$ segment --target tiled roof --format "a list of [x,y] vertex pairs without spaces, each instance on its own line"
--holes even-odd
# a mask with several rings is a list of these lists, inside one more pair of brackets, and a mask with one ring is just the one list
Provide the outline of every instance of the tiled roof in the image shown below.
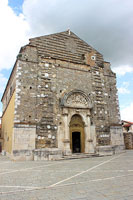
[[133,122],[126,121],[122,120],[123,126],[124,127],[129,127],[133,125]]
[[130,124],[125,124],[122,126],[126,127],[130,127],[132,125]]
[[52,58],[64,60],[83,64],[84,63],[83,54],[84,56],[87,52],[91,52],[93,50],[95,50],[96,51],[97,63],[101,65],[102,65],[103,60],[103,56],[89,45],[72,32],[70,30],[63,32],[49,35],[32,38],[30,40],[30,45],[36,46],[38,50],[38,55],[46,57],[47,56]]
[[129,124],[133,125],[133,122],[127,121],[122,120],[123,123]]

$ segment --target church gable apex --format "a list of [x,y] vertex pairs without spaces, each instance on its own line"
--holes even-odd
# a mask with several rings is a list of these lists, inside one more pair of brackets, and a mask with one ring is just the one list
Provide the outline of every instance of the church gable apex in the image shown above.
[[55,59],[59,59],[71,62],[79,63],[84,64],[88,64],[84,58],[84,57],[88,51],[88,53],[95,51],[97,56],[97,61],[99,62],[103,62],[103,57],[101,54],[88,44],[77,36],[77,35],[69,30],[63,32],[52,34],[44,36],[33,38],[30,39],[30,45],[36,46],[38,50],[38,55],[45,57],[45,56],[50,57]]

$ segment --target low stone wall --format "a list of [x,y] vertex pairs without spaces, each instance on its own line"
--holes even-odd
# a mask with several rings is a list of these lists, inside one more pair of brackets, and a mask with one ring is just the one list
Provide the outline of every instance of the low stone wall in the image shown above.
[[36,131],[36,127],[35,125],[25,124],[16,124],[14,128],[13,137],[13,151],[19,150],[20,151],[27,150],[27,152],[31,151],[31,150],[35,149],[35,145]]
[[124,145],[124,139],[123,135],[122,126],[120,125],[121,126],[116,125],[118,126],[111,126],[110,128],[111,142],[111,146],[119,146]]
[[36,149],[34,152],[34,159],[35,161],[40,160],[58,160],[62,158],[62,150],[60,150],[57,148],[46,148],[44,149]]
[[124,153],[125,151],[125,145],[116,145],[112,147],[114,152],[114,154]]
[[113,150],[112,146],[97,146],[96,148],[96,152],[101,156],[111,155],[115,154],[114,150]]
[[46,148],[44,149],[27,150],[14,150],[11,155],[6,154],[8,153],[5,154],[13,160],[18,161],[22,161],[27,160],[25,161],[32,160],[36,161],[41,160],[60,160],[62,157],[62,150],[61,150],[57,148]]
[[112,155],[119,153],[121,153],[125,152],[125,146],[123,145],[116,145],[112,146],[111,145],[107,146],[100,146],[96,147],[96,149],[97,153],[101,156]]
[[34,160],[34,151],[32,150],[14,150],[10,157],[11,159],[16,161],[19,160],[17,161],[22,161],[27,160],[25,161]]
[[[9,157],[13,160],[18,161],[27,161],[32,160],[36,161],[45,160],[58,160],[63,159],[63,151],[57,148],[45,148],[43,149],[25,150],[14,150],[11,154],[4,152],[6,153],[2,155],[7,155]],[[114,146],[109,145],[111,146],[97,146],[96,149],[96,153],[100,156],[104,156],[113,155],[118,153],[122,153],[126,150],[124,145]],[[72,156],[71,154],[70,156]]]

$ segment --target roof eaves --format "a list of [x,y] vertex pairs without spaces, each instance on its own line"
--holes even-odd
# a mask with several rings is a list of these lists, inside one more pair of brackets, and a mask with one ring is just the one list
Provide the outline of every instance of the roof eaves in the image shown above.
[[62,31],[64,32],[59,32],[45,35],[43,35],[35,37],[29,39],[29,41],[32,40],[37,39],[43,37],[48,37],[54,35],[61,34],[66,32],[68,31]]
[[133,122],[122,120],[122,122],[128,123],[133,125]]
[[3,99],[8,86],[13,73],[17,62],[18,60],[17,58],[16,60],[12,70],[9,78],[5,88],[4,92],[2,96],[1,101],[1,103]]

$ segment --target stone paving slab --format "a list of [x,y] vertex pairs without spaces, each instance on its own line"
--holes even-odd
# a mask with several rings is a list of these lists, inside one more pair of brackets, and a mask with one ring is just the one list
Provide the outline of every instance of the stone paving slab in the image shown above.
[[94,157],[90,158],[69,160],[55,161],[37,161],[15,162],[11,161],[6,157],[0,156],[0,200],[133,200],[133,150],[127,152],[122,154],[112,156],[100,157]]

